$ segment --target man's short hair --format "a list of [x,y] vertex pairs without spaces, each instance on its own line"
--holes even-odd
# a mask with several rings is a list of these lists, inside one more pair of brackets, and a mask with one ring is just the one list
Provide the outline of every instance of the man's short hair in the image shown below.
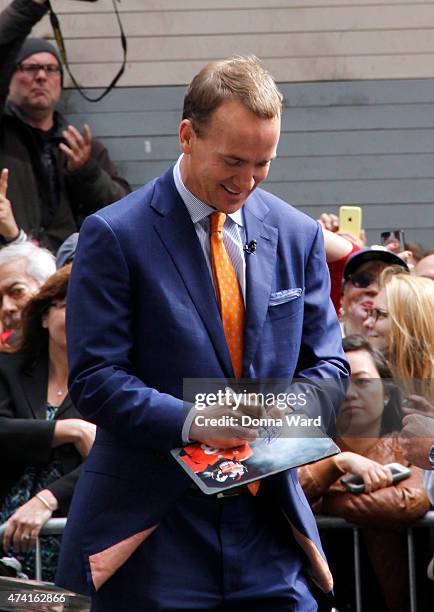
[[203,131],[211,115],[222,102],[227,99],[234,99],[238,100],[257,116],[266,119],[272,119],[281,115],[283,97],[272,78],[254,55],[244,57],[238,56],[227,59],[208,63],[192,80],[187,90],[184,100],[183,119],[188,119],[192,121],[195,132],[200,135]]
[[0,249],[0,266],[23,259],[26,261],[25,272],[35,280],[40,286],[50,276],[56,271],[55,259],[52,253],[46,249],[37,246],[30,242],[26,242],[18,244],[13,244]]

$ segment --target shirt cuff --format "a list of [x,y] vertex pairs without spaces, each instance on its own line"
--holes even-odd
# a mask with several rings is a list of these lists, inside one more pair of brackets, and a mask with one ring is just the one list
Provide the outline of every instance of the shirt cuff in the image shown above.
[[183,425],[181,434],[182,438],[183,445],[189,444],[193,441],[189,439],[189,434],[192,423],[196,415],[197,410],[195,405],[193,405],[187,415]]
[[28,239],[28,237],[26,233],[23,229],[20,229],[18,236],[12,240],[8,241],[7,241],[3,239],[3,242],[4,246],[8,246],[14,244],[18,244],[26,242]]

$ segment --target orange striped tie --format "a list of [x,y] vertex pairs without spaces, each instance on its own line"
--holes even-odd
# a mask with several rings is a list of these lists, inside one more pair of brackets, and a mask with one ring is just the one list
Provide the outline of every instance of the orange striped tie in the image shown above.
[[223,241],[223,226],[226,219],[226,213],[216,212],[210,215],[210,251],[212,272],[224,331],[235,376],[239,379],[242,373],[244,325],[244,314],[245,310],[242,292],[233,266]]
[[[224,245],[223,238],[223,228],[226,218],[226,214],[221,212],[215,212],[210,215],[210,254],[213,277],[224,331],[235,376],[239,379],[242,374],[244,323],[245,308],[242,292],[233,265]],[[255,496],[261,484],[258,480],[247,485],[251,494]]]

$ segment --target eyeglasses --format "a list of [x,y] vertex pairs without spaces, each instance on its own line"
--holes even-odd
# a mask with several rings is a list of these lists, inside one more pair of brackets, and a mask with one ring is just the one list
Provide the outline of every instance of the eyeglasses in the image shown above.
[[18,64],[17,68],[23,72],[33,76],[34,78],[40,70],[44,70],[48,76],[58,76],[61,71],[61,67],[57,64],[36,64]]
[[379,308],[375,308],[367,310],[367,318],[372,318],[374,322],[375,323],[376,323],[378,319],[384,319],[388,317],[389,316],[389,312],[387,310]]
[[368,272],[362,272],[358,273],[355,273],[348,276],[347,280],[350,280],[356,288],[365,288],[373,283],[377,282],[377,277],[372,274]]

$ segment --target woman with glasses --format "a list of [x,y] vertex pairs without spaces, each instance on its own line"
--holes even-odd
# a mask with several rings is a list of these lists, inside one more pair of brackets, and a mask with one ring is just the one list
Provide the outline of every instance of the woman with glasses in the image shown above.
[[[23,312],[23,333],[20,348],[17,352],[0,355],[0,455],[3,467],[0,473],[0,525],[7,521],[8,525],[0,545],[0,554],[17,557],[27,575],[34,576],[34,548],[36,539],[43,525],[53,515],[66,517],[82,461],[88,455],[95,436],[95,426],[81,419],[70,399],[67,390],[68,371],[65,326],[65,303],[71,265],[67,265],[49,278],[26,306]],[[54,580],[60,538],[52,536],[43,541],[43,579]]]
[[[384,466],[395,461],[409,468],[395,430],[400,428],[400,414],[395,405],[389,401],[394,390],[389,385],[390,372],[383,355],[360,336],[350,336],[343,339],[344,350],[351,367],[352,375],[346,398],[338,414],[336,440],[342,452],[336,455],[298,469],[300,482],[315,512],[340,517],[363,527],[364,557],[367,556],[363,577],[364,593],[364,609],[405,612],[409,609],[406,541],[400,528],[425,514],[429,508],[429,502],[423,487],[421,470],[411,465],[411,477],[392,485],[392,473]],[[342,555],[342,547],[350,544],[334,530],[330,536],[330,550],[325,539],[326,554],[335,570],[337,601],[337,609],[344,609],[352,595],[353,579],[349,574],[347,558]],[[358,476],[364,486],[364,492],[357,494],[348,491],[340,479],[346,476]]]
[[364,324],[367,336],[371,344],[380,350],[387,356],[394,378],[408,383],[412,380],[434,379],[434,285],[430,279],[410,275],[405,273],[392,270],[385,270],[381,278],[381,289],[374,301],[373,308],[368,311],[368,315]]

